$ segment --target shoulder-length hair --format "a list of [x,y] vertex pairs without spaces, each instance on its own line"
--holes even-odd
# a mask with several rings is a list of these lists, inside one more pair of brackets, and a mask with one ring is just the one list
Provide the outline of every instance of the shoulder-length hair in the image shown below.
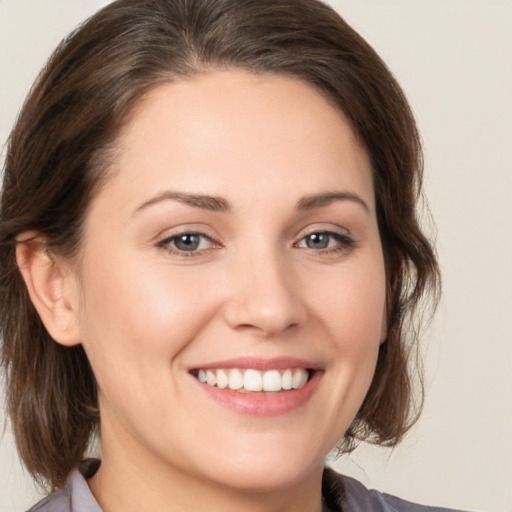
[[82,347],[65,348],[51,339],[31,303],[15,259],[16,238],[31,229],[45,236],[49,250],[72,258],[79,252],[82,227],[89,202],[106,178],[118,135],[135,104],[155,86],[218,69],[243,69],[255,73],[287,75],[311,85],[342,111],[367,150],[372,163],[378,222],[386,266],[387,294],[387,338],[381,346],[376,371],[371,387],[341,446],[349,451],[359,439],[390,446],[397,443],[418,416],[423,396],[412,393],[419,378],[416,361],[416,332],[411,323],[428,291],[436,291],[439,280],[435,252],[418,224],[417,207],[421,195],[422,155],[420,140],[411,110],[399,85],[375,51],[331,8],[317,0],[117,0],[95,14],[61,43],[36,81],[8,141],[0,208],[0,308],[1,362],[5,370],[7,404],[20,455],[32,476],[54,488],[61,487],[70,471],[80,463],[99,420],[95,378]]

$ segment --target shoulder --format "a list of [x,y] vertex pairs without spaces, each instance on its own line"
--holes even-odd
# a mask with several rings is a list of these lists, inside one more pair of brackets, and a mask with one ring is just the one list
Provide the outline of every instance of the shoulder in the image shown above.
[[91,459],[84,462],[79,469],[72,472],[65,485],[62,489],[48,496],[40,501],[26,512],[102,512],[101,508],[93,496],[86,482],[86,477],[92,475],[99,465],[99,461]]
[[69,494],[66,492],[67,488],[57,492],[46,497],[30,508],[28,512],[71,512],[71,503]]
[[[330,469],[326,469],[324,476],[324,497],[333,510],[356,512],[463,512],[450,509],[428,506],[417,504],[374,490],[367,489],[363,484],[352,478],[340,475]],[[330,495],[325,497],[326,492]],[[333,505],[339,507],[334,509]]]
[[27,512],[72,512],[71,503],[71,489],[68,482],[64,488],[46,497],[30,508]]

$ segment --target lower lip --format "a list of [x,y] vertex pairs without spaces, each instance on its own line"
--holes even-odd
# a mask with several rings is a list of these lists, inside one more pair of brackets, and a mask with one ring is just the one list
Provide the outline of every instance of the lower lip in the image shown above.
[[243,414],[258,416],[276,416],[285,414],[295,410],[302,406],[310,399],[316,388],[323,372],[315,371],[308,382],[302,388],[278,392],[243,393],[227,389],[222,389],[202,383],[196,379],[196,381],[209,397],[220,403],[220,404]]

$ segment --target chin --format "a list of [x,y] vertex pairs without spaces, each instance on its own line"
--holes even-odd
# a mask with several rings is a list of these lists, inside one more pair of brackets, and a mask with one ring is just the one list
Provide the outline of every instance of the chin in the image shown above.
[[310,451],[299,447],[301,445],[294,446],[292,450],[276,449],[270,443],[262,448],[245,451],[227,455],[220,459],[220,464],[212,464],[211,478],[226,486],[238,489],[245,492],[265,492],[280,491],[290,488],[315,476],[321,474],[325,457],[322,452],[315,458]]
[[258,493],[265,493],[282,491],[295,486],[311,477],[311,475],[316,474],[322,465],[318,468],[314,467],[309,467],[299,468],[284,461],[272,467],[259,465],[245,466],[240,470],[237,468],[224,474],[221,483],[227,486],[243,492]]

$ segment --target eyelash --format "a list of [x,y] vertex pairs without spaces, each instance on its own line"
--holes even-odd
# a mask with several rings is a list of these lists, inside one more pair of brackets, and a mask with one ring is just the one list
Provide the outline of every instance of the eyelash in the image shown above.
[[[157,245],[172,254],[182,257],[196,257],[215,248],[219,248],[221,246],[215,243],[210,237],[203,233],[190,231],[191,232],[184,232],[173,235],[162,240]],[[199,245],[205,240],[213,246],[205,249],[196,249],[188,251],[177,248],[175,244],[179,239],[183,239],[186,237],[192,237],[194,236],[200,238]]]
[[298,248],[302,242],[305,242],[315,236],[322,236],[329,237],[328,243],[329,245],[333,239],[336,243],[334,247],[328,247],[317,250],[310,247],[308,248],[323,255],[337,254],[349,251],[355,247],[355,240],[351,237],[345,234],[337,233],[339,232],[324,230],[326,231],[314,231],[302,237],[296,245]]
[[[176,234],[166,238],[158,242],[157,246],[172,254],[185,258],[193,257],[197,257],[213,250],[220,248],[221,246],[204,233],[191,231]],[[314,231],[303,236],[299,241],[294,244],[294,247],[309,249],[320,255],[328,255],[342,253],[349,251],[355,247],[356,243],[350,236],[333,231]],[[177,248],[175,244],[181,239],[186,237],[199,237],[199,248],[202,242],[207,241],[211,246],[204,249],[195,248],[189,251]],[[333,239],[336,243],[334,247],[325,247],[318,250],[310,247],[301,247],[300,244],[305,243],[314,236],[321,236],[329,237],[328,244],[329,246]]]

